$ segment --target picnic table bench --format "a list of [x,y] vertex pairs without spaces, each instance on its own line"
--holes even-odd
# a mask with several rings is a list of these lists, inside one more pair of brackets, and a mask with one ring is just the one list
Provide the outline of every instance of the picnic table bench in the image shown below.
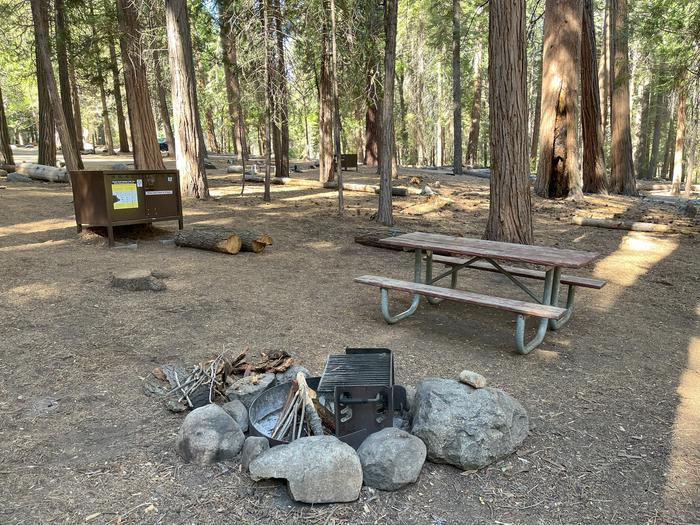
[[[515,341],[517,351],[522,354],[528,354],[542,342],[548,329],[558,330],[571,318],[576,287],[600,289],[607,283],[603,280],[562,274],[561,268],[581,268],[597,258],[597,253],[538,246],[534,246],[415,232],[381,240],[380,244],[390,247],[398,247],[415,251],[414,281],[405,281],[370,275],[358,277],[355,282],[380,288],[381,310],[386,322],[393,324],[415,313],[422,297],[432,304],[448,300],[516,313],[516,326]],[[472,269],[501,273],[533,300],[529,301],[499,297],[457,289],[457,274],[460,269]],[[408,292],[413,295],[412,303],[406,311],[393,316],[389,311],[388,290]],[[525,323],[527,316],[540,319],[536,335],[529,342],[525,342]],[[544,281],[544,291],[541,297],[520,281],[518,277]],[[544,271],[501,264],[499,261],[534,264],[546,267]],[[562,284],[568,285],[566,307],[559,307],[559,289]],[[437,276],[433,276],[433,262],[441,263],[448,269]],[[450,288],[434,285],[445,277],[451,277]],[[421,270],[425,252],[425,279]]]

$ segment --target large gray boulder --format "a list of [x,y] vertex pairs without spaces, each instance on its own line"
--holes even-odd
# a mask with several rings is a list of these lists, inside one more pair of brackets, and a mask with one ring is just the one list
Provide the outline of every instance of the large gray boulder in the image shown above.
[[238,399],[249,409],[253,401],[264,391],[273,386],[275,379],[275,374],[271,373],[266,373],[262,374],[252,374],[236,381],[227,389],[226,394],[230,400]]
[[7,182],[16,182],[29,183],[33,182],[31,178],[21,174],[17,173],[10,173],[8,174],[7,175]]
[[222,408],[236,421],[243,432],[247,432],[249,425],[249,418],[247,409],[239,399],[235,399],[222,405]]
[[313,436],[298,439],[287,445],[283,445],[272,448],[255,459],[249,466],[252,479],[257,480],[272,478],[287,479],[291,495],[294,500],[312,504],[319,503],[347,502],[354,501],[359,497],[363,479],[362,468],[358,455],[353,448],[332,436]]
[[243,446],[241,456],[241,464],[244,470],[248,470],[251,462],[265,452],[270,448],[268,439],[263,437],[254,436],[250,436],[246,438]]
[[177,451],[185,461],[200,464],[207,464],[230,460],[236,457],[243,445],[245,437],[238,425],[219,405],[210,404],[194,410],[186,417],[179,431],[177,439]]
[[363,469],[364,484],[372,488],[389,491],[397,490],[411,483],[416,483],[426,458],[426,446],[419,438],[397,428],[390,427],[372,434],[362,443],[357,452]]
[[413,420],[412,433],[426,443],[428,460],[438,463],[448,463],[465,470],[481,468],[512,453],[522,444],[528,433],[529,426],[527,412],[518,402],[500,389],[492,388],[477,389],[454,380],[431,378],[423,381],[418,385],[413,407]]

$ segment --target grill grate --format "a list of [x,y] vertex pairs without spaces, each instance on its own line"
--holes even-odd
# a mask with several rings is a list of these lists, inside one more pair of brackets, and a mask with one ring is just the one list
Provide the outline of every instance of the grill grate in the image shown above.
[[318,391],[333,394],[336,386],[360,385],[365,386],[393,387],[393,365],[390,351],[381,351],[377,349],[348,349],[346,354],[329,355],[319,384]]

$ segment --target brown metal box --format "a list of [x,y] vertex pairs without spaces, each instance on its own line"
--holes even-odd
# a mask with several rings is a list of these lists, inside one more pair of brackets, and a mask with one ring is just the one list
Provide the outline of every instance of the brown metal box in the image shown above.
[[83,226],[102,226],[107,228],[110,247],[114,245],[113,226],[149,223],[158,221],[177,220],[179,229],[183,229],[183,219],[178,170],[122,170],[106,171],[80,170],[70,172],[77,228],[79,233]]

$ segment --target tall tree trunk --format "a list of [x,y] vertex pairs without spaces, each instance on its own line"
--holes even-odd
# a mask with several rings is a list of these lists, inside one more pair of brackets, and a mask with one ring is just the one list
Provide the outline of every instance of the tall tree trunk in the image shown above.
[[534,165],[534,163],[537,159],[539,140],[541,117],[542,86],[544,43],[544,36],[543,34],[541,49],[537,56],[536,81],[536,98],[533,119],[534,119],[532,131],[529,161]]
[[650,80],[644,87],[642,91],[641,102],[642,106],[638,134],[637,146],[635,154],[635,172],[638,178],[642,178],[648,172],[649,152],[649,140],[651,120],[651,109],[652,103],[651,99],[652,95],[651,91],[652,83]]
[[611,0],[611,51],[610,55],[613,59],[611,117],[612,141],[611,177],[610,188],[612,192],[627,195],[637,195],[636,185],[632,155],[630,120],[630,99],[629,86],[630,80],[628,42],[629,25],[628,20],[627,0]]
[[122,36],[120,40],[124,72],[127,103],[134,153],[134,161],[136,169],[165,169],[160,151],[146,74],[146,65],[143,58],[144,54],[141,44],[141,29],[138,20],[137,5],[131,0],[117,0],[119,24]]
[[332,73],[331,77],[333,106],[333,122],[334,150],[336,161],[335,165],[336,169],[336,176],[338,184],[338,204],[339,214],[342,215],[344,210],[344,204],[343,181],[341,161],[341,132],[342,126],[340,112],[338,88],[338,63],[337,59],[336,24],[336,9],[335,0],[330,0],[331,36],[331,49]]
[[153,55],[154,69],[156,84],[156,89],[160,116],[164,129],[166,142],[170,155],[175,156],[175,143],[172,125],[170,119],[170,113],[168,105],[166,91],[163,82],[162,66],[160,60],[160,53],[158,49],[153,49]]
[[183,193],[187,196],[203,199],[209,198],[208,184],[204,165],[204,149],[197,97],[195,72],[192,52],[189,20],[186,0],[166,0],[166,25],[172,83],[172,103],[173,107],[177,166],[181,176]]
[[543,69],[539,157],[537,177],[534,189],[539,196],[550,198],[568,197],[575,200],[582,199],[582,178],[580,162],[578,133],[579,111],[578,106],[581,50],[582,0],[547,0],[545,9]]
[[276,102],[277,114],[275,119],[279,128],[279,170],[275,172],[278,177],[289,177],[289,136],[288,103],[289,96],[286,75],[286,70],[284,54],[284,37],[282,23],[282,11],[281,0],[273,0],[273,5],[275,21],[276,39],[277,48],[276,51],[276,64],[277,91]]
[[453,11],[452,56],[453,120],[454,151],[453,160],[453,172],[456,176],[462,173],[462,124],[461,101],[461,85],[460,80],[461,76],[460,59],[460,40],[461,36],[460,27],[461,10],[460,5],[460,0],[453,0]]
[[593,0],[584,0],[581,53],[582,111],[583,157],[583,192],[588,193],[599,193],[605,191],[604,137],[600,111],[601,107],[599,96],[598,74],[595,35]]
[[377,222],[390,227],[393,223],[392,186],[392,163],[394,155],[393,116],[395,72],[398,0],[385,0],[384,20],[385,24],[384,77],[384,91],[382,103],[381,137],[380,150],[380,164],[379,168],[380,182],[380,189]]
[[271,102],[271,98],[269,91],[271,88],[271,62],[273,53],[270,42],[271,38],[270,31],[269,0],[262,0],[263,36],[264,34],[264,80],[267,87],[265,97],[265,175],[263,201],[267,202],[271,202],[271,195],[270,182],[271,176],[270,172],[271,168],[271,129],[272,125]]
[[3,160],[3,163],[12,165],[14,162],[13,152],[11,146],[11,141],[7,121],[3,97],[1,87],[0,89],[0,154]]
[[241,101],[242,97],[239,78],[241,73],[237,60],[237,49],[235,29],[233,19],[234,13],[232,0],[224,0],[219,2],[220,10],[220,35],[223,51],[223,60],[229,115],[233,124],[233,136],[234,152],[241,155],[244,161],[248,158],[248,149],[245,138],[245,131],[244,116]]
[[[37,34],[35,34],[35,58],[38,92],[38,164],[56,166],[56,144],[55,140],[56,128],[47,82],[48,73],[44,69],[43,62],[40,56],[40,47]],[[33,15],[40,17],[40,21],[47,39],[44,45],[49,46],[47,31],[49,23],[48,18],[48,0],[32,0],[32,7]],[[36,33],[38,20],[34,19],[35,33]]]
[[[676,133],[675,128],[675,120],[676,118],[675,111],[669,109],[670,116],[666,132],[666,139],[664,149],[662,167],[659,177],[665,179],[669,178],[669,172],[672,172],[673,166],[673,159],[672,148]],[[671,99],[668,103],[672,103]]]
[[653,135],[650,153],[650,158],[647,172],[644,174],[647,179],[652,179],[655,177],[658,163],[658,155],[660,143],[662,121],[666,112],[664,102],[664,95],[660,85],[656,85],[653,107],[654,119]]
[[[70,171],[82,169],[82,162],[74,140],[67,125],[52,68],[49,50],[48,29],[48,6],[46,0],[31,0],[31,4],[35,35],[35,42],[37,58],[37,70],[43,78],[44,87],[53,115],[55,127],[58,132],[66,167]],[[50,142],[55,146],[53,135]]]
[[113,94],[115,101],[115,106],[117,119],[119,142],[119,151],[122,153],[129,153],[130,149],[127,135],[126,120],[124,112],[120,84],[121,86],[118,64],[113,37],[111,34],[108,39],[108,43],[110,58],[110,69],[112,74],[113,88]]
[[113,137],[111,127],[104,84],[104,78],[101,71],[100,73],[99,71],[98,80],[102,109],[103,125],[106,145],[107,151],[107,155],[115,155]]
[[475,77],[474,84],[474,96],[472,105],[470,118],[471,122],[467,150],[466,164],[472,167],[476,165],[477,161],[479,141],[479,135],[481,124],[481,109],[482,87],[482,74],[481,70],[482,56],[482,50],[480,45],[475,51],[473,62],[473,69]]
[[333,180],[334,176],[333,172],[332,117],[332,84],[331,80],[330,31],[329,23],[325,16],[322,22],[321,36],[322,40],[321,45],[321,56],[319,90],[319,129],[320,133],[319,148],[319,180],[324,183]]
[[409,141],[409,137],[406,122],[406,115],[407,111],[404,92],[404,82],[405,78],[403,70],[402,72],[397,72],[397,76],[396,80],[398,88],[399,96],[400,126],[399,137],[399,142],[401,146],[398,151],[399,163],[406,164],[409,160],[408,147]]
[[608,123],[608,112],[610,96],[610,51],[611,47],[610,40],[610,0],[605,0],[604,7],[603,32],[602,35],[603,41],[601,47],[601,58],[598,73],[599,95],[600,111],[602,118],[602,123],[603,137],[605,137],[606,130]]
[[444,45],[437,61],[437,91],[435,125],[435,153],[434,164],[441,167],[444,163],[444,148],[442,120],[442,102],[443,98],[442,89],[442,58],[445,54]]
[[[671,195],[680,195],[681,184],[682,180],[684,151],[685,141],[686,107],[686,96],[685,87],[682,83],[678,90],[677,120],[675,146],[674,164],[673,171]],[[690,172],[686,175],[690,178]]]
[[209,146],[209,150],[214,153],[221,153],[221,151],[215,131],[215,124],[212,110],[210,106],[207,106],[205,112],[205,119],[207,130],[207,138]]
[[70,79],[71,95],[73,110],[76,142],[78,151],[82,151],[84,148],[83,133],[82,116],[80,106],[80,101],[78,84],[73,63],[69,58],[68,67]]
[[529,182],[527,131],[527,86],[525,11],[525,0],[491,0],[489,19],[489,106],[491,165],[489,213],[485,237],[492,240],[529,244],[533,243],[533,236]]
[[378,89],[377,85],[376,72],[373,67],[368,67],[367,78],[367,105],[365,117],[365,133],[364,164],[368,166],[378,166],[380,153],[380,148],[379,144],[380,140],[380,118],[378,105],[379,97]]
[[54,0],[55,20],[56,42],[56,51],[61,101],[68,129],[77,150],[82,149],[82,144],[79,145],[77,139],[76,126],[71,98],[72,93],[68,62],[68,56],[67,49],[69,45],[70,36],[68,27],[66,22],[64,0]]

